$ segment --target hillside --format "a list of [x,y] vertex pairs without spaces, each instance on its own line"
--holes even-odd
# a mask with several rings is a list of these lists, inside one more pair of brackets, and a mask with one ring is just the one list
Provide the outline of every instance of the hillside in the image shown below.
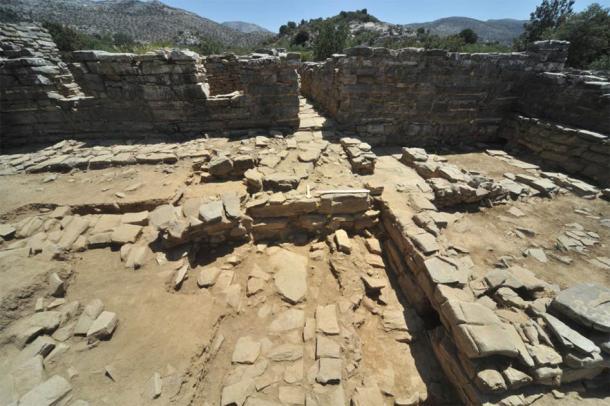
[[83,0],[2,0],[0,7],[0,20],[48,21],[67,25],[90,34],[107,34],[122,33],[127,34],[137,41],[148,42],[170,41],[184,33],[188,33],[221,43],[226,46],[242,47],[255,45],[268,35],[259,32],[251,33],[244,33],[182,9],[170,7],[159,1],[121,0],[105,0],[101,1]]
[[249,34],[250,33],[265,33],[270,35],[274,34],[272,32],[256,24],[246,22],[238,21],[229,21],[221,23],[224,26],[240,32]]
[[523,32],[523,28],[524,20],[504,19],[482,21],[466,17],[449,17],[440,19],[430,22],[406,24],[405,27],[414,29],[421,28],[428,30],[433,34],[443,36],[454,35],[467,28],[471,29],[477,33],[482,41],[509,43]]

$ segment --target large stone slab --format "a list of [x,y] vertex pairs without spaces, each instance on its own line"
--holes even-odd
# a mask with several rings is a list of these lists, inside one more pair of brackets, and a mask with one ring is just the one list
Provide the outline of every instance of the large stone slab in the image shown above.
[[610,332],[610,289],[602,286],[590,283],[586,283],[571,287],[561,292],[555,298],[552,303],[552,307],[560,313],[584,326],[592,328],[599,331]]
[[[296,304],[304,299],[307,291],[307,268],[306,270],[307,258],[285,251],[280,251],[273,256],[271,262],[274,269],[279,269],[275,275],[275,284],[280,295],[287,301],[292,304]],[[286,262],[280,262],[281,258],[286,258]]]
[[55,375],[43,383],[37,386],[24,395],[17,403],[21,406],[52,406],[65,404],[72,390],[71,384],[59,375]]
[[601,352],[600,348],[590,340],[571,328],[555,317],[545,312],[542,316],[553,333],[562,346],[566,349],[575,349],[586,354],[597,353]]

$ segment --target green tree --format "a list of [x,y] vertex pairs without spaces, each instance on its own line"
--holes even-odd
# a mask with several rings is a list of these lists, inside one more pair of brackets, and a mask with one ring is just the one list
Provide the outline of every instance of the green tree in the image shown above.
[[467,44],[473,44],[477,43],[478,39],[478,35],[471,29],[468,28],[463,30],[457,35]]
[[610,8],[605,8],[595,3],[590,5],[587,9],[580,13],[575,14],[562,23],[557,29],[547,34],[551,37],[569,41],[570,45],[568,56],[568,65],[579,68],[586,68],[595,61],[610,54]]
[[543,0],[541,4],[530,15],[530,20],[524,26],[525,30],[521,38],[522,42],[526,44],[542,39],[546,31],[556,29],[568,18],[572,15],[574,0]]
[[294,37],[292,40],[292,44],[298,45],[302,45],[306,44],[309,40],[310,36],[308,32],[304,30],[300,30]]
[[314,43],[314,60],[323,60],[329,57],[333,54],[342,52],[346,45],[348,37],[348,27],[344,24],[335,24],[331,21],[326,21],[321,24],[318,35]]

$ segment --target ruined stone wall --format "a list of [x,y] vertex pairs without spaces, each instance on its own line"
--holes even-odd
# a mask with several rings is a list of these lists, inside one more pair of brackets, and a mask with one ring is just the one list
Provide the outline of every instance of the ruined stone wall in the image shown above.
[[243,86],[241,82],[238,57],[232,54],[228,54],[226,55],[212,55],[205,58],[205,64],[211,96],[212,95],[226,94],[242,90]]
[[570,126],[606,134],[610,134],[610,82],[605,78],[593,75],[588,72],[544,72],[536,75],[534,79],[523,84],[519,90],[520,97],[517,109],[520,114],[530,117],[534,117]]
[[[127,54],[114,54],[98,51],[77,51],[71,55],[70,71],[57,56],[56,48],[51,54],[29,55],[27,50],[34,49],[36,40],[22,26],[6,26],[13,29],[10,34],[20,39],[26,52],[3,53],[0,63],[0,76],[2,83],[0,117],[2,136],[0,147],[7,148],[25,145],[53,143],[66,138],[90,140],[103,138],[138,139],[150,137],[180,139],[197,136],[209,131],[213,135],[272,128],[287,131],[298,126],[298,79],[293,61],[278,57],[261,57],[240,59],[238,65],[241,87],[240,92],[211,97],[203,60],[198,54],[187,51],[159,51],[143,55]],[[3,49],[7,30],[3,24],[1,33]],[[38,27],[36,32],[48,39],[48,34]]]
[[521,83],[537,72],[558,70],[563,67],[567,44],[558,40],[538,44],[526,53],[498,54],[467,54],[410,48],[398,50],[363,47],[347,49],[345,55],[339,55],[319,64],[306,64],[301,69],[302,91],[335,118],[342,129],[356,132],[368,142],[413,145],[455,144],[480,140],[493,140],[497,135],[499,126],[506,114],[513,110],[518,101],[516,91]]
[[597,184],[606,187],[610,186],[610,140],[607,135],[577,128],[564,126],[553,122],[518,115],[506,119],[501,131],[501,135],[508,140],[511,147],[527,151],[544,164],[547,170],[555,169],[592,180]]

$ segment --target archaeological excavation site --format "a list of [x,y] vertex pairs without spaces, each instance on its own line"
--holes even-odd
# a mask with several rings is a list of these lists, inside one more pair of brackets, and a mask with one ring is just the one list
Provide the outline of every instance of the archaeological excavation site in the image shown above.
[[302,62],[298,53],[203,56],[187,50],[165,49],[139,54],[83,50],[64,55],[41,25],[1,23],[0,32],[0,405],[25,406],[147,405],[244,406],[588,405],[610,405],[610,84],[608,76],[566,68],[567,41],[536,41],[523,53],[462,53],[416,48],[351,47],[322,62]]

